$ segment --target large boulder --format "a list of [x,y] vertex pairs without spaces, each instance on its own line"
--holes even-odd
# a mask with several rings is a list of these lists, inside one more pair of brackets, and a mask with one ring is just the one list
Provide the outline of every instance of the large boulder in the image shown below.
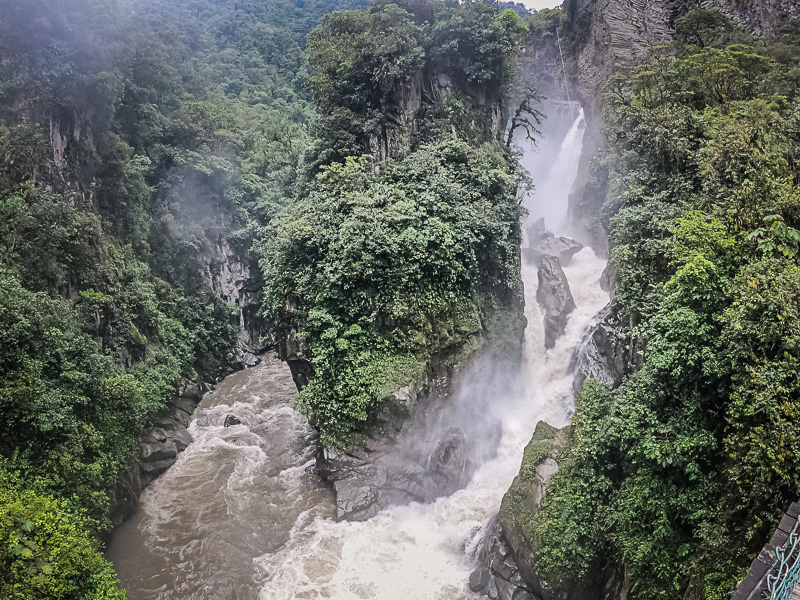
[[582,387],[586,380],[595,379],[614,388],[621,383],[622,379],[629,370],[632,350],[630,343],[630,337],[623,336],[623,327],[614,305],[610,302],[597,316],[597,321],[590,329],[573,356],[569,369],[574,375],[573,385],[576,392]]
[[576,307],[567,279],[556,257],[544,257],[539,268],[538,275],[539,283],[536,298],[544,314],[545,348],[553,348],[557,339],[564,333],[569,315]]
[[528,236],[528,241],[531,246],[533,246],[540,240],[546,237],[551,237],[554,235],[546,230],[545,222],[543,218],[539,218],[528,227],[526,231]]
[[435,478],[444,485],[448,485],[457,489],[464,486],[468,483],[468,442],[463,430],[457,427],[451,427],[440,437],[428,460],[428,471],[431,477]]
[[225,417],[223,425],[225,428],[241,424],[241,420],[236,416],[232,414],[229,414]]
[[540,580],[536,572],[532,533],[530,529],[533,516],[540,507],[544,498],[548,481],[558,471],[560,459],[567,440],[569,427],[559,429],[539,421],[532,438],[524,452],[521,470],[503,499],[499,514],[490,521],[486,528],[478,559],[481,565],[470,578],[470,586],[473,591],[481,595],[511,600],[522,599],[540,599],[551,600],[553,597],[546,583]]
[[537,244],[535,248],[538,252],[544,256],[553,256],[557,257],[562,265],[567,266],[569,265],[573,256],[583,249],[582,244],[570,238],[564,237],[548,237],[540,240]]
[[539,266],[544,257],[555,257],[559,259],[560,263],[565,266],[569,265],[574,255],[585,247],[580,243],[570,238],[562,236],[557,236],[546,230],[543,218],[539,219],[527,228],[528,246],[521,249],[521,256],[530,264]]
[[177,449],[174,443],[166,441],[155,441],[143,443],[141,447],[141,459],[143,463],[151,462],[155,462],[176,457],[177,453]]

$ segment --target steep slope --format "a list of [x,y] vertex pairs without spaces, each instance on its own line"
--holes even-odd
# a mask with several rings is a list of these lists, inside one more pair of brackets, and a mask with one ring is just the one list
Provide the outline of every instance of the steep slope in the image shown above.
[[[259,315],[261,276],[250,249],[255,224],[268,222],[283,191],[293,184],[305,144],[308,103],[299,78],[306,34],[326,11],[359,6],[358,2],[160,2],[111,3],[91,0],[3,2],[0,24],[0,345],[0,528],[3,538],[17,541],[0,549],[0,597],[80,598],[118,596],[108,567],[98,555],[95,535],[106,528],[109,493],[133,460],[128,492],[155,477],[188,442],[184,428],[200,392],[197,379],[213,380],[250,361],[270,331]],[[158,423],[141,449],[138,443]]]

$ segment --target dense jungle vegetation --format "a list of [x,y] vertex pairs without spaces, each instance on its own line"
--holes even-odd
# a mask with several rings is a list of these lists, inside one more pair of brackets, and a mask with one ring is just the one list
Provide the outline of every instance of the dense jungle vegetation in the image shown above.
[[318,122],[318,136],[310,146],[307,165],[312,176],[264,232],[261,248],[267,312],[287,336],[299,336],[307,384],[300,392],[298,403],[320,430],[325,444],[347,445],[385,395],[420,377],[429,361],[452,362],[486,338],[505,329],[519,316],[522,290],[519,271],[520,213],[518,191],[523,181],[507,148],[500,144],[502,96],[514,73],[514,54],[525,29],[516,13],[485,3],[421,3],[404,7],[378,0],[366,11],[342,11],[326,16],[308,39],[309,90],[325,117]]
[[[516,13],[488,3],[413,2],[400,5],[378,0],[365,9],[361,0],[147,0],[132,2],[106,0],[3,0],[0,4],[0,402],[0,598],[124,598],[96,540],[105,526],[110,489],[136,450],[139,436],[157,417],[184,378],[224,373],[239,330],[239,308],[213,292],[207,271],[220,247],[247,261],[255,241],[264,270],[266,316],[299,331],[310,379],[299,400],[330,442],[346,441],[391,385],[407,382],[434,353],[454,353],[477,340],[479,331],[519,300],[517,187],[523,182],[507,149],[499,143],[502,92],[514,74],[514,53],[525,29]],[[410,111],[406,87],[419,83],[419,107]]]
[[579,394],[566,461],[550,484],[542,511],[524,525],[541,571],[557,588],[581,587],[585,577],[610,563],[630,578],[633,598],[727,598],[773,531],[784,509],[800,496],[800,265],[800,162],[800,25],[792,23],[773,39],[756,38],[738,31],[718,13],[696,10],[678,20],[675,45],[653,48],[649,57],[608,83],[606,133],[612,146],[606,162],[612,176],[604,217],[610,232],[610,260],[616,275],[615,302],[641,366],[614,391],[590,381]]
[[141,432],[157,416],[182,379],[199,369],[210,377],[223,369],[238,332],[239,310],[213,294],[202,271],[216,245],[225,242],[246,257],[258,223],[265,223],[294,178],[313,111],[303,86],[305,36],[325,12],[360,5],[356,2],[277,2],[150,1],[127,3],[86,0],[63,2],[5,0],[0,13],[0,349],[0,598],[121,598],[112,570],[99,553],[95,536],[104,526],[109,492],[134,451]]

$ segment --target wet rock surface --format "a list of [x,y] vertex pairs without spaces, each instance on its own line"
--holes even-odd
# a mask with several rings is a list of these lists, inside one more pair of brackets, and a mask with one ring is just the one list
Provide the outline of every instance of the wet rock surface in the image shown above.
[[540,218],[527,228],[528,246],[521,249],[523,258],[530,264],[539,266],[545,257],[556,257],[562,266],[568,266],[575,254],[584,248],[583,244],[565,236],[557,236],[546,230],[544,220]]
[[531,587],[523,580],[515,557],[505,538],[497,515],[492,518],[487,526],[482,545],[477,558],[481,564],[470,576],[469,581],[470,590],[482,596],[486,596],[493,600],[541,600],[541,596],[536,595]]
[[539,421],[531,440],[525,449],[521,471],[504,497],[498,514],[489,521],[476,557],[480,566],[470,576],[470,589],[483,596],[501,600],[554,600],[559,597],[574,600],[621,600],[628,597],[629,583],[618,570],[603,559],[590,567],[588,576],[581,581],[565,582],[565,587],[556,594],[536,570],[536,555],[530,537],[525,534],[525,526],[541,507],[546,494],[548,482],[558,471],[568,439],[570,427],[556,428]]
[[130,462],[127,470],[120,478],[111,498],[109,518],[113,526],[117,527],[136,512],[141,491],[157,477],[175,463],[178,455],[193,441],[191,435],[187,430],[193,412],[202,398],[202,387],[199,382],[186,380],[182,385],[179,392],[166,408],[164,414],[156,421],[156,425],[141,442],[138,456]]
[[[548,481],[559,470],[558,461],[567,440],[569,426],[559,429],[539,421],[531,440],[525,449],[521,471],[504,497],[499,514],[489,522],[477,557],[481,566],[472,574],[476,581],[484,584],[480,589],[472,588],[475,593],[504,600],[540,599],[552,600],[552,595],[545,582],[541,581],[536,571],[534,551],[523,531],[524,516],[535,512],[540,508],[545,495]],[[490,574],[478,573],[482,569],[487,569]],[[523,477],[522,471],[531,473]]]
[[557,257],[543,257],[538,273],[539,284],[536,297],[537,301],[544,313],[545,348],[553,348],[557,339],[564,333],[569,315],[576,307],[567,279]]
[[576,392],[582,387],[586,380],[594,379],[613,387],[617,386],[628,371],[632,353],[630,342],[623,334],[623,327],[614,305],[610,303],[599,313],[596,324],[592,326],[581,344],[576,350],[569,368],[574,374],[574,388]]
[[234,415],[228,414],[225,418],[223,425],[224,427],[228,427],[237,425],[241,424],[241,420]]
[[464,413],[459,426],[452,426],[453,402],[458,402],[458,393],[469,394],[471,382],[459,385],[459,370],[443,370],[439,373],[430,370],[421,384],[404,388],[386,399],[368,435],[355,447],[344,451],[320,448],[316,465],[318,474],[333,488],[336,498],[338,520],[365,521],[389,506],[417,502],[429,502],[463,488],[469,481],[476,467],[494,454],[501,436],[501,424],[499,419],[485,414],[476,404],[474,408],[459,406],[459,411]]

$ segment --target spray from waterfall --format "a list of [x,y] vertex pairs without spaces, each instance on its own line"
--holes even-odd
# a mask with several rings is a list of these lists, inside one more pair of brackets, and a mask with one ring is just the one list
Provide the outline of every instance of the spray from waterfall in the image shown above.
[[529,212],[529,220],[533,221],[539,218],[544,218],[547,229],[557,235],[565,235],[570,233],[568,217],[569,205],[569,197],[576,178],[583,146],[583,139],[585,128],[584,112],[582,107],[562,142],[556,159],[533,194],[526,199],[525,205]]
[[[503,495],[518,472],[523,450],[540,419],[558,427],[566,424],[571,413],[572,376],[568,372],[570,360],[594,316],[609,299],[598,283],[605,262],[585,247],[565,270],[577,307],[568,320],[566,332],[551,350],[545,351],[542,319],[536,299],[537,267],[525,261],[522,268],[528,324],[525,335],[521,390],[504,399],[492,398],[490,404],[502,407],[502,436],[496,455],[479,468],[466,488],[432,503],[393,507],[365,522],[356,523],[302,518],[295,524],[290,541],[277,553],[263,556],[256,561],[265,576],[260,600],[286,597],[346,600],[406,600],[410,598],[432,600],[464,600],[475,597],[465,585],[474,566],[472,555],[484,525],[497,512]],[[583,116],[581,112],[566,137],[558,157],[542,187],[550,191],[549,204],[556,222],[565,227],[568,195],[577,171],[577,163],[581,150]],[[456,402],[454,412],[461,410]]]

